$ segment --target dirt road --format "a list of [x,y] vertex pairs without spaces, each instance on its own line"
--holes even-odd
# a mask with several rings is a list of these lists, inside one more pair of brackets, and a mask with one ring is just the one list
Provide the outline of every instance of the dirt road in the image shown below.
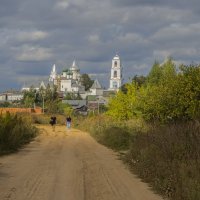
[[143,183],[128,171],[123,163],[118,158],[116,153],[97,143],[86,133],[76,130],[67,131],[64,126],[56,127],[56,131],[54,132],[48,127],[42,126],[39,128],[43,129],[43,133],[34,141],[16,154],[0,157],[0,199],[3,200],[161,200],[162,198],[156,195],[149,189],[147,185]]

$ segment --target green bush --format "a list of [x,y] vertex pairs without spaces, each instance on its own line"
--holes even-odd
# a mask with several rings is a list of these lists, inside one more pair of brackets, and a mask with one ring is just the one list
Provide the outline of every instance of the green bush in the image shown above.
[[0,114],[0,154],[8,153],[9,152],[16,151],[18,148],[27,143],[33,138],[37,135],[37,129],[31,125],[31,123],[25,119],[22,118],[22,117],[15,115],[11,115],[10,113],[6,113],[5,115]]
[[98,140],[100,143],[115,150],[127,150],[129,148],[130,134],[128,131],[123,129],[124,128],[118,127],[110,127],[106,129],[105,129],[101,135],[101,136]]

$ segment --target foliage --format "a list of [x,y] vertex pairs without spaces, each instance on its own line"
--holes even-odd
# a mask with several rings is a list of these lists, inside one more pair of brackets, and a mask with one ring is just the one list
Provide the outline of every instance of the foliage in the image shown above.
[[65,104],[61,102],[60,101],[59,106],[60,114],[64,114],[66,116],[70,115],[70,117],[73,113],[73,109],[72,106],[68,105],[70,104]]
[[168,125],[163,127],[153,127],[145,133],[139,133],[132,139],[131,144],[130,150],[126,157],[127,162],[128,162],[136,173],[142,178],[149,183],[158,191],[169,198],[175,200],[193,200],[200,199],[200,136],[200,125],[194,122],[188,122],[190,123]]
[[88,74],[82,74],[81,77],[81,82],[84,87],[85,85],[85,90],[88,91],[91,87],[94,82],[94,80],[91,80],[91,79]]
[[33,107],[33,105],[37,96],[36,95],[36,91],[32,86],[29,91],[24,91],[23,99],[22,100],[22,105],[23,103],[25,107]]
[[[129,149],[126,160],[137,174],[146,181],[150,183],[157,191],[169,199],[176,200],[193,200],[200,199],[200,126],[199,122],[200,114],[200,65],[188,65],[190,66],[181,65],[178,70],[171,58],[170,58],[162,64],[155,62],[145,82],[141,84],[135,79],[130,83],[125,84],[117,94],[109,101],[107,114],[85,119],[83,125],[79,125],[80,128],[84,128],[88,131],[101,143],[116,150]],[[136,125],[135,118],[145,120],[145,128]],[[126,122],[131,120],[131,123]]]
[[132,118],[138,114],[137,107],[137,85],[134,84],[136,83],[132,83],[130,84],[126,84],[127,93],[126,94],[121,91],[118,92],[115,97],[114,97],[109,101],[107,114],[110,116],[111,116],[116,119],[123,120],[131,119]]
[[20,147],[28,142],[37,135],[37,129],[30,124],[29,121],[28,121],[21,117],[16,115],[11,115],[10,113],[6,113],[5,115],[0,114],[0,154],[4,154],[10,152],[15,151]]
[[200,105],[200,66],[181,66],[179,73],[175,75],[171,70],[171,72],[167,71],[163,77],[165,77],[162,82],[158,85],[149,85],[145,88],[143,88],[143,95],[141,95],[141,99],[140,103],[141,110],[145,118],[149,120],[157,120],[165,122],[168,121],[186,120],[191,119],[196,119],[199,117]]
[[71,93],[67,93],[65,97],[64,96],[64,100],[82,100],[82,98],[80,94],[79,93],[77,94]]
[[[113,149],[121,152],[125,161],[130,165],[131,169],[145,181],[149,183],[154,189],[168,199],[177,200],[193,200],[200,199],[200,136],[200,122],[177,123],[163,126],[157,126],[146,123],[140,119],[134,119],[127,121],[118,121],[105,115],[100,115],[93,117],[88,117],[79,122],[78,128],[87,131],[99,142]],[[127,151],[122,151],[120,150],[129,150]]]
[[100,116],[91,117],[87,118],[80,123],[78,127],[79,128],[87,131],[90,132],[93,137],[99,142],[115,150],[120,150],[127,149],[129,145],[129,140],[130,134],[126,131],[123,130],[122,127],[119,126],[122,124],[118,123],[114,123],[114,120],[110,121],[108,116],[98,115]]
[[161,64],[155,62],[149,74],[145,83],[140,85],[134,81],[132,83],[128,83],[123,86],[123,90],[118,92],[116,96],[110,100],[107,113],[111,116],[117,119],[124,120],[133,118],[135,116],[143,116],[146,120],[166,122],[173,121],[181,120],[196,119],[200,117],[200,66],[196,65],[192,65],[188,66],[180,65],[178,73],[176,67],[171,58],[169,58],[165,63]]
[[10,103],[6,101],[7,102],[4,102],[0,103],[0,107],[8,107],[12,104]]
[[132,82],[133,82],[137,85],[139,86],[137,87],[140,87],[146,83],[146,79],[147,79],[145,76],[141,75],[142,76],[135,75],[132,80]]
[[59,101],[58,97],[57,88],[56,86],[50,87],[49,83],[46,88],[40,87],[38,91],[31,87],[29,91],[24,91],[24,93],[22,101],[22,105],[23,105],[26,107],[32,107],[35,105],[42,107],[44,102],[44,108],[48,110],[48,112],[52,113],[57,112],[58,105],[57,104]]
[[124,94],[127,94],[128,91],[127,86],[128,83],[126,83],[122,85],[120,89]]
[[149,76],[148,74],[147,79],[148,83],[153,85],[155,84],[159,84],[160,81],[162,77],[162,69],[160,65],[156,60],[152,67],[150,73],[149,71]]
[[58,100],[53,101],[51,100],[46,102],[47,113],[50,114],[58,114],[71,115],[73,113],[73,109],[70,105],[62,103],[62,101]]

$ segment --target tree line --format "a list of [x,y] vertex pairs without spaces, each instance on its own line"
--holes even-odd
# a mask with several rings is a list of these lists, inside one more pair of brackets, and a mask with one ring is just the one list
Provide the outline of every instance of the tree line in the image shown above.
[[108,112],[107,114],[117,119],[124,120],[130,119],[136,117],[142,117],[147,120],[154,120],[164,122],[171,121],[184,120],[195,119],[199,118],[200,112],[200,65],[190,64],[192,65],[184,65],[182,64],[177,67],[175,63],[172,58],[168,58],[165,62],[161,64],[156,61],[153,65],[149,73],[146,77],[142,76],[135,76],[130,83],[126,83],[117,94],[117,95],[110,100],[108,107]]

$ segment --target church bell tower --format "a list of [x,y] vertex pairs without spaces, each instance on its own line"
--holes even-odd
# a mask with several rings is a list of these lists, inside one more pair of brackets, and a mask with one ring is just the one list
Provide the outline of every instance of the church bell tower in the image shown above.
[[117,55],[113,58],[112,62],[111,73],[110,81],[110,85],[109,90],[115,90],[115,91],[119,90],[120,86],[121,88],[122,82],[122,70],[120,57]]

